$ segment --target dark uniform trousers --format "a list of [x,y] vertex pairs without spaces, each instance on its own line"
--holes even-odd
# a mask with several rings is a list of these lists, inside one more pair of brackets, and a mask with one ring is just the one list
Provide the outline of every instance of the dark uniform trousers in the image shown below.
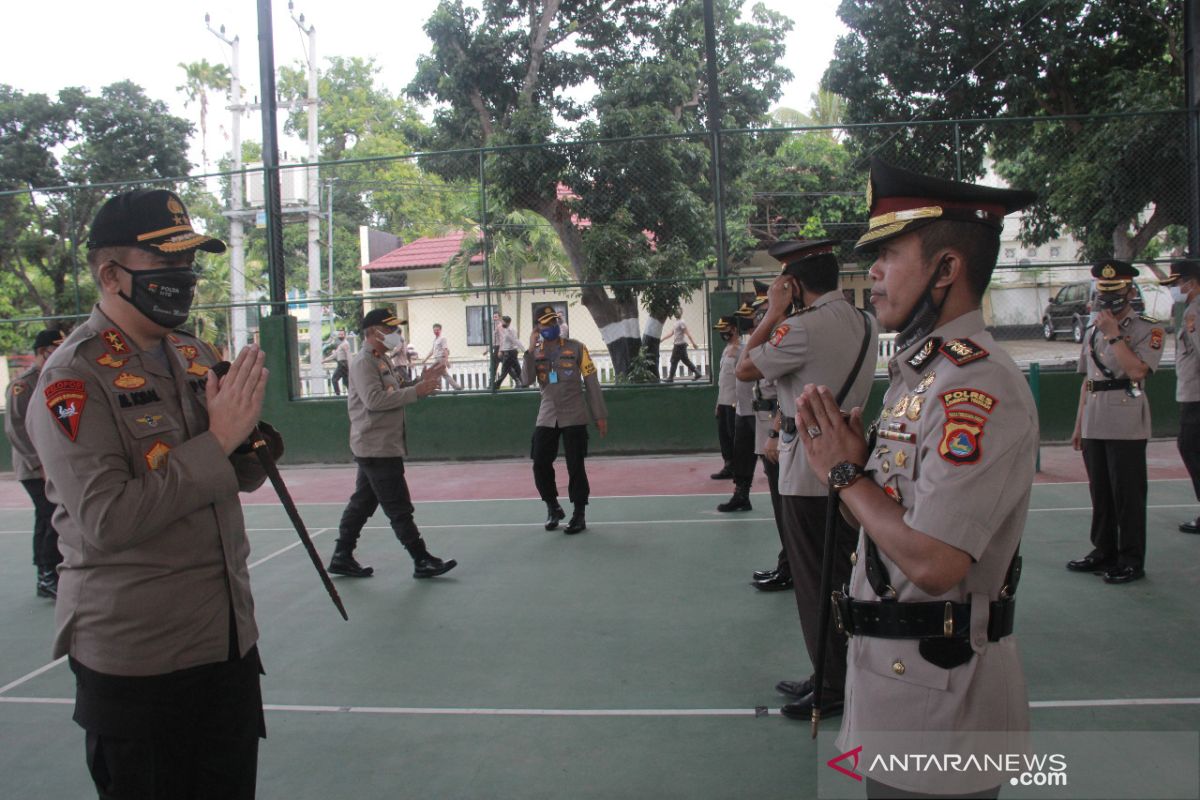
[[1147,481],[1146,440],[1105,440],[1084,438],[1082,442],[1082,454],[1088,476],[1093,510],[1090,535],[1093,548],[1092,555],[1100,560],[1116,562],[1119,567],[1144,568],[1146,544],[1146,509],[1148,485]]
[[[782,529],[793,580],[793,586],[806,647],[814,667],[817,657],[820,608],[820,577],[823,558],[827,497],[782,496]],[[846,670],[847,637],[830,624],[824,678],[825,688],[840,699],[844,693]],[[831,586],[836,590],[848,583],[852,568],[850,557],[855,548],[857,535],[839,512],[835,534],[835,548]]]
[[77,682],[75,721],[86,730],[86,761],[100,800],[249,800],[255,797],[259,739],[266,736],[260,685],[261,663],[256,646],[243,657],[213,664],[208,664],[163,675],[138,677],[116,676],[93,671],[73,658],[69,661]]
[[51,522],[56,506],[47,499],[45,492],[45,480],[38,478],[21,480],[23,486],[29,495],[34,505],[33,562],[39,569],[50,570],[62,562],[62,556],[58,549],[58,536]]
[[1191,479],[1196,498],[1200,501],[1200,402],[1181,402],[1180,407],[1180,430],[1177,440],[1177,444],[1181,457]]
[[354,457],[358,467],[355,489],[341,517],[336,550],[343,552],[352,552],[366,522],[381,505],[398,539],[409,550],[420,542],[420,533],[413,518],[414,510],[405,477],[403,457]]
[[735,407],[731,405],[716,405],[716,417],[720,450],[725,465],[732,467],[734,454],[733,450],[735,421],[737,417]]
[[562,440],[569,480],[568,487],[568,497],[573,505],[581,508],[587,505],[590,494],[590,486],[585,467],[589,436],[586,424],[562,427],[537,426],[534,431],[531,446],[531,455],[535,485],[542,500],[549,505],[558,505],[558,492],[554,464],[558,453],[560,436]]
[[348,392],[348,362],[338,361],[331,378],[333,390],[336,395],[340,395],[339,382],[343,384]]
[[699,371],[690,359],[688,353],[688,348],[686,344],[673,345],[671,356],[669,378],[674,379],[679,364],[682,363],[689,369],[690,369],[695,377],[699,377]]
[[748,491],[753,481],[755,465],[757,458],[754,452],[756,427],[756,418],[754,414],[743,416],[735,414],[732,469],[735,485]]
[[777,571],[784,576],[790,576],[790,569],[784,537],[782,523],[782,499],[778,489],[779,467],[777,462],[772,461],[763,455],[761,459],[768,482],[774,518],[776,524],[777,532],[781,542],[781,549],[777,559]]
[[511,377],[514,387],[518,387],[522,386],[521,369],[518,359],[518,350],[503,350],[500,363],[501,367],[499,377],[493,381],[493,388],[497,390],[506,377]]

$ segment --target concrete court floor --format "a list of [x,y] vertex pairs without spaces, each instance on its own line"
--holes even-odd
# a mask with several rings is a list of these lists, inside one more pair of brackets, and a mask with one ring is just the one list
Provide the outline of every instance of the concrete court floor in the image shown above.
[[[527,461],[412,466],[419,521],[434,553],[460,559],[460,568],[439,581],[412,581],[406,556],[377,516],[360,544],[360,557],[377,567],[376,578],[337,582],[352,621],[337,617],[282,513],[264,492],[247,499],[252,574],[262,638],[269,737],[260,750],[260,798],[794,798],[815,796],[819,762],[806,727],[777,716],[776,680],[808,673],[790,594],[757,594],[745,584],[752,569],[769,565],[777,547],[767,496],[755,495],[755,511],[730,517],[713,511],[725,486],[708,480],[715,458],[594,459],[590,531],[575,538],[542,531],[539,502],[494,498],[532,496]],[[1034,487],[1017,624],[1036,728],[1046,730],[1200,730],[1200,636],[1195,625],[1200,539],[1175,532],[1175,525],[1197,509],[1169,442],[1151,444],[1148,579],[1122,588],[1064,571],[1062,563],[1085,552],[1089,507],[1086,484],[1078,483],[1078,455],[1057,447],[1043,453],[1046,482]],[[73,684],[65,664],[49,665],[53,606],[33,596],[28,533],[31,515],[18,484],[0,480],[0,798],[93,797],[83,762],[82,733],[70,719]],[[343,466],[286,471],[321,551],[326,555],[353,473]],[[442,497],[467,486],[470,503]]]

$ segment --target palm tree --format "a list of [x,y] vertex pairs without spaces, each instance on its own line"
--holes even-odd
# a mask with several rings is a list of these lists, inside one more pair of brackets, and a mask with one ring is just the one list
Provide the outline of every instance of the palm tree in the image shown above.
[[177,87],[177,90],[186,94],[185,108],[189,103],[199,101],[199,114],[202,144],[202,165],[204,173],[208,171],[206,150],[208,90],[229,92],[231,87],[231,78],[229,68],[222,64],[210,64],[206,59],[202,60],[188,64],[180,62],[178,66],[185,71],[185,83]]

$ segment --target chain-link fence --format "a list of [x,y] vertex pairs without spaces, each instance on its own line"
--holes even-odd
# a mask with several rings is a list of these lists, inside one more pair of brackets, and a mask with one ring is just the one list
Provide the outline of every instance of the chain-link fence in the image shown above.
[[[508,391],[516,384],[507,352],[528,347],[538,308],[557,308],[570,335],[590,348],[605,382],[658,382],[693,375],[674,345],[681,343],[700,380],[711,380],[710,296],[715,290],[752,294],[751,277],[769,278],[778,267],[764,252],[772,241],[800,236],[837,238],[846,271],[843,289],[856,305],[869,308],[868,262],[851,247],[866,226],[869,156],[945,177],[1035,189],[1039,204],[1006,220],[995,278],[984,304],[985,315],[1000,337],[1028,343],[1029,360],[1065,358],[1087,324],[1091,259],[1114,255],[1139,262],[1146,313],[1171,317],[1170,298],[1154,283],[1155,273],[1187,249],[1191,212],[1185,112],[1151,112],[1067,118],[945,121],[909,124],[794,128],[642,137],[378,157],[280,168],[283,256],[273,304],[261,165],[195,178],[0,192],[1,342],[10,368],[21,369],[36,330],[85,318],[96,298],[84,244],[91,219],[107,195],[136,185],[169,187],[184,197],[195,224],[231,245],[222,256],[199,255],[203,273],[189,326],[228,354],[255,337],[260,316],[284,309],[299,323],[295,367],[304,396],[330,395],[342,335],[357,350],[362,313],[386,305],[407,322],[395,363],[413,376],[444,351],[457,391]],[[721,172],[714,181],[710,156],[713,139],[719,140]]]

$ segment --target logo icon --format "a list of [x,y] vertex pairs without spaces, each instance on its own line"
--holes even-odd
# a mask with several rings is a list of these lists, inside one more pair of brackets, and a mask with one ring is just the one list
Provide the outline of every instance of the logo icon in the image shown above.
[[[828,761],[827,765],[837,771],[859,782],[863,781],[863,777],[857,773],[858,764],[863,747],[859,746],[836,757]],[[852,765],[848,768],[840,763],[848,759],[852,759]]]

